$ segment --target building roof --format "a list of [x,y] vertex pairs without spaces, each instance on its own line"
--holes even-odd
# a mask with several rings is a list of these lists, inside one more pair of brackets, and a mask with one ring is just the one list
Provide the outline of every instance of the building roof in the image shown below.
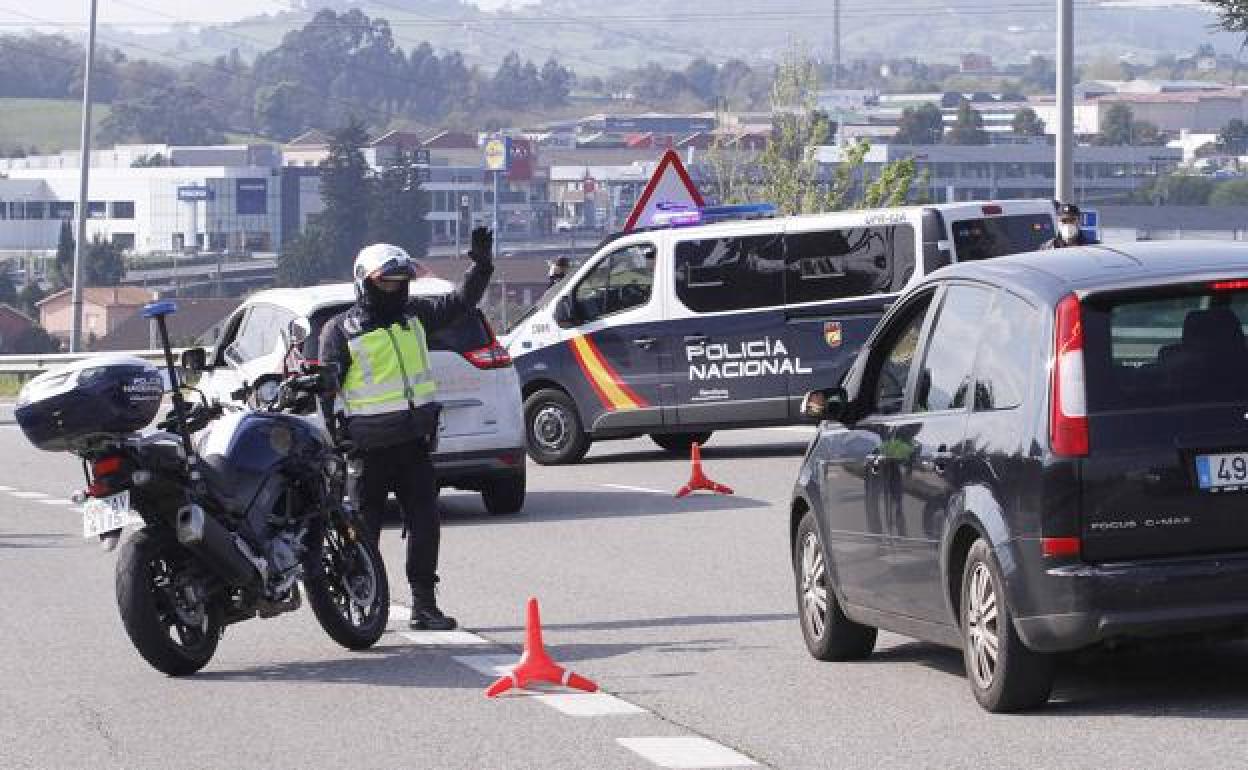
[[329,135],[317,129],[312,129],[294,138],[287,143],[287,146],[326,146],[331,143],[332,139]]
[[36,322],[21,311],[9,304],[0,304],[0,315],[25,322],[32,325]]
[[422,146],[425,142],[417,133],[409,131],[392,130],[370,141],[369,146],[373,147],[384,146],[394,146],[402,148],[412,148]]
[[480,146],[476,136],[468,133],[449,131],[450,130],[437,133],[423,140],[423,147],[439,149],[474,149]]
[[[166,317],[170,338],[175,346],[197,339],[223,320],[241,304],[240,299],[178,299],[176,312]],[[136,314],[120,324],[109,334],[97,340],[93,347],[95,351],[145,350],[151,348],[151,331],[150,320]]]
[[1193,104],[1212,99],[1224,99],[1243,100],[1245,90],[1237,88],[1226,88],[1218,90],[1151,92],[1122,92],[1106,94],[1097,98],[1098,102],[1116,102],[1146,104]]
[[[102,306],[137,306],[145,304],[154,300],[155,296],[151,290],[135,287],[88,287],[83,289],[83,301]],[[67,288],[51,294],[36,304],[41,308],[45,305],[70,294],[71,290]]]

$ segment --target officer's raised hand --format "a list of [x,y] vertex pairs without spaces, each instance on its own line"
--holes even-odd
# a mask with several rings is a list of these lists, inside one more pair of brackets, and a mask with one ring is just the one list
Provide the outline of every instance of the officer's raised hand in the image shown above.
[[478,265],[485,266],[492,264],[493,256],[493,247],[494,237],[491,229],[483,225],[474,229],[471,234],[471,246],[469,252],[470,259]]

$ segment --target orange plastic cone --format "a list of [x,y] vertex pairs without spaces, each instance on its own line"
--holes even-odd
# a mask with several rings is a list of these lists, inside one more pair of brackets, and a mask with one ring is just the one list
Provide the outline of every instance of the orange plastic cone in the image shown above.
[[691,449],[692,472],[690,481],[675,494],[678,499],[690,494],[694,491],[703,490],[729,495],[733,494],[733,490],[729,487],[710,480],[705,474],[702,467],[700,451],[700,445],[694,442]]
[[545,649],[542,636],[537,598],[529,598],[527,605],[526,630],[526,643],[521,659],[510,674],[499,679],[486,690],[486,697],[493,698],[513,688],[526,688],[530,683],[541,682],[561,685],[589,692],[595,692],[599,689],[595,683],[573,672],[563,669],[552,660]]

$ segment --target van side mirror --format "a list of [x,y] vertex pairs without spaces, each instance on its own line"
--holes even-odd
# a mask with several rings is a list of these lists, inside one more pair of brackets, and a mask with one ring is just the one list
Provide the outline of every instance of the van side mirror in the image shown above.
[[188,372],[204,372],[210,370],[207,361],[207,355],[204,348],[197,347],[184,350],[181,354],[180,360],[181,368]]
[[556,303],[553,314],[555,322],[560,326],[565,328],[574,326],[581,320],[579,310],[572,294],[567,294],[560,298]]
[[806,393],[803,399],[801,410],[803,416],[812,420],[829,420],[835,422],[843,421],[849,411],[850,400],[846,390],[840,387],[828,388],[830,389],[814,390]]

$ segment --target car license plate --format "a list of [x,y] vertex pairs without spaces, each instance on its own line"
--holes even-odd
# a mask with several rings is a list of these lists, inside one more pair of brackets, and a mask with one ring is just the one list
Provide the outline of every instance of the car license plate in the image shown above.
[[130,491],[123,491],[117,494],[102,498],[90,498],[83,505],[83,527],[84,539],[124,528],[131,519],[130,508]]
[[1195,464],[1198,482],[1200,489],[1210,491],[1239,491],[1248,489],[1248,452],[1202,455],[1196,455]]

